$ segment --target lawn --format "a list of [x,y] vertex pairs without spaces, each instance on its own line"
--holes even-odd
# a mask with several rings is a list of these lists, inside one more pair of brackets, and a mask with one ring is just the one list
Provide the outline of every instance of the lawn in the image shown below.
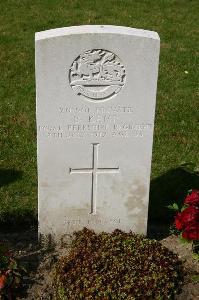
[[[60,27],[87,24],[108,24],[126,26],[157,31],[161,39],[161,47],[154,140],[152,167],[151,212],[151,217],[165,214],[163,207],[166,202],[178,200],[171,197],[182,197],[188,188],[199,188],[199,177],[190,171],[180,169],[183,163],[192,163],[199,168],[199,103],[197,87],[198,72],[198,47],[197,42],[199,24],[198,19],[199,4],[198,0],[87,0],[2,0],[0,4],[0,61],[1,79],[0,83],[1,111],[1,125],[0,130],[1,148],[1,159],[0,176],[1,180],[0,203],[0,223],[33,222],[37,214],[37,182],[36,149],[35,98],[34,51],[34,32]],[[158,212],[157,208],[161,206],[163,211]],[[161,200],[165,197],[165,201]]]

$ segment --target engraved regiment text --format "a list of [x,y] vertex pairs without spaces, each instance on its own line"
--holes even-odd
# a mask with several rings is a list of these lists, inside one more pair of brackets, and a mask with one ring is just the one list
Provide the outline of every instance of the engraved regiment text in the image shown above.
[[81,139],[91,137],[91,138],[96,137],[100,139],[107,138],[120,138],[124,139],[131,138],[141,138],[145,136],[148,132],[152,131],[153,127],[152,123],[137,123],[133,120],[134,112],[134,108],[130,106],[111,106],[110,107],[100,106],[91,108],[87,106],[73,106],[67,107],[58,106],[56,113],[56,119],[61,121],[56,124],[39,124],[38,128],[39,134],[49,138],[61,139],[65,140],[76,139]]

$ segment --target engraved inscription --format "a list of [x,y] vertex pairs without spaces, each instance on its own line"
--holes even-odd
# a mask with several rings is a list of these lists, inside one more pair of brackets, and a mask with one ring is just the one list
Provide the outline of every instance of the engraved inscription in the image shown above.
[[76,226],[81,225],[86,226],[90,224],[94,224],[103,225],[109,223],[120,224],[121,222],[120,218],[116,218],[106,219],[108,218],[101,219],[97,218],[99,219],[85,219],[87,220],[79,218],[77,219],[68,219],[63,222],[68,226]]
[[51,138],[67,140],[73,139],[96,138],[102,139],[106,138],[113,139],[119,138],[121,139],[138,138],[142,138],[149,134],[153,131],[153,123],[136,123],[134,120],[134,107],[128,106],[122,106],[118,105],[114,106],[94,106],[90,107],[86,106],[62,106],[57,107],[57,114],[60,121],[56,125],[50,124],[40,124],[38,127],[39,134]]
[[71,66],[69,70],[69,82],[72,88],[77,95],[82,95],[88,99],[92,99],[92,101],[100,101],[106,99],[108,99],[119,92],[124,85],[126,76],[125,69],[118,56],[111,52],[106,50],[98,49],[94,49],[86,51],[78,56],[74,61]]
[[99,143],[93,143],[92,146],[92,168],[84,168],[74,169],[70,168],[69,173],[72,174],[90,174],[92,175],[91,192],[91,209],[90,214],[96,214],[97,193],[97,178],[98,174],[115,173],[119,173],[119,167],[113,168],[98,168],[98,151]]
[[93,109],[87,106],[65,106],[66,107],[60,106],[59,109],[59,113],[63,114],[64,113],[95,113],[100,114],[123,113],[132,113],[134,112],[134,108],[131,106],[122,106],[119,105],[115,106],[111,106],[107,107],[101,106],[93,107]]
[[46,136],[50,138],[61,139],[78,139],[90,137],[96,137],[101,139],[106,137],[111,138],[142,138],[148,133],[146,132],[151,132],[153,128],[153,124],[139,124],[129,123],[111,124],[113,123],[97,124],[87,123],[81,124],[70,124],[54,126],[44,125],[39,125],[38,129],[41,134]]

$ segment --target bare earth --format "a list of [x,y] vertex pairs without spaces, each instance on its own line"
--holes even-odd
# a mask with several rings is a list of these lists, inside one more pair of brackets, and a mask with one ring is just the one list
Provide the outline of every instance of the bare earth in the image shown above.
[[[14,255],[27,270],[27,276],[24,277],[23,283],[23,287],[16,299],[41,300],[46,300],[55,299],[53,284],[53,269],[58,258],[62,255],[67,252],[67,249],[53,250],[46,250],[39,247],[37,243],[37,233],[35,229],[30,229],[32,230],[14,233],[0,233],[0,240],[4,240],[8,242],[13,251]],[[181,293],[176,296],[176,300],[199,300],[199,282],[194,282],[192,276],[199,274],[199,262],[193,259],[192,256],[191,244],[185,245],[180,243],[176,236],[171,235],[160,241],[162,244],[174,252],[178,254],[179,258],[183,261],[184,268],[186,273],[185,280]]]

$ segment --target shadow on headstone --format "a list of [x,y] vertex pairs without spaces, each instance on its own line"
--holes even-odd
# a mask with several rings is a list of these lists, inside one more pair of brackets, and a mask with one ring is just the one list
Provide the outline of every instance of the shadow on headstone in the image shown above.
[[0,169],[0,187],[5,186],[3,185],[7,185],[13,182],[22,178],[22,176],[23,172],[21,171],[16,170],[12,169]]
[[199,178],[198,173],[194,172],[190,172],[186,170],[181,167],[178,168],[169,170],[168,172],[161,176],[152,180],[150,186],[149,208],[148,221],[148,231],[147,236],[151,238],[161,239],[169,235],[169,226],[173,223],[174,217],[174,212],[165,207],[175,202],[181,206],[183,201],[187,194],[189,189],[199,189]]

